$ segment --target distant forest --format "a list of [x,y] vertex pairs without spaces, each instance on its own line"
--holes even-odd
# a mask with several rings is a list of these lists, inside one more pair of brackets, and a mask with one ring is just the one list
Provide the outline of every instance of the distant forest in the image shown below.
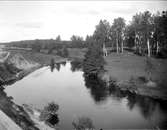
[[55,39],[42,40],[38,39],[34,40],[30,40],[11,42],[5,45],[9,46],[25,48],[29,48],[35,51],[39,52],[42,50],[47,50],[49,54],[50,53],[51,53],[55,50],[65,48],[83,48],[87,47],[91,45],[91,43],[95,43],[101,47],[105,44],[106,48],[107,47],[113,48],[117,53],[123,53],[124,49],[124,48],[128,48],[135,52],[137,54],[141,55],[156,56],[167,57],[167,11],[158,12],[154,14],[148,11],[137,13],[132,17],[132,19],[129,24],[126,25],[125,19],[121,17],[115,18],[111,23],[106,20],[100,20],[99,24],[97,25],[93,34],[88,36],[88,34],[84,40],[81,36],[73,35],[69,41],[63,41],[60,36],[55,37]]

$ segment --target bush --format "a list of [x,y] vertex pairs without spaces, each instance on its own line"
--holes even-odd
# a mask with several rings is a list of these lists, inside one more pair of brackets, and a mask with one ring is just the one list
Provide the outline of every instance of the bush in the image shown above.
[[57,113],[57,112],[59,108],[59,106],[53,102],[50,103],[46,106],[44,108],[41,112],[40,117],[39,117],[41,121],[45,121],[48,120],[49,117],[52,113],[52,115]]
[[69,55],[68,50],[66,47],[61,48],[63,49],[58,49],[57,54],[60,56],[64,57],[68,57],[68,53]]
[[72,122],[72,124],[74,128],[74,129],[79,130],[93,130],[94,128],[93,122],[90,118],[86,117],[79,117],[77,120]]

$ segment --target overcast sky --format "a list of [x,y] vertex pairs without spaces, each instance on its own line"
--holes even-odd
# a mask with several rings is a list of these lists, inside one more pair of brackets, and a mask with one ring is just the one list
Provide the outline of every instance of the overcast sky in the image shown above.
[[87,34],[90,35],[94,32],[96,26],[99,22],[100,19],[105,19],[112,23],[113,19],[119,17],[123,17],[126,21],[126,23],[131,20],[132,16],[136,13],[148,10],[154,13],[158,11],[167,10],[167,1],[157,1],[135,1],[131,2],[125,1],[70,1],[54,1],[56,2],[50,1],[35,1],[37,2],[29,1],[4,1],[0,2],[0,42],[4,42],[21,40],[36,39],[48,39],[52,38],[55,39],[57,35],[60,35],[63,40],[69,40],[72,35],[77,35],[85,37]]

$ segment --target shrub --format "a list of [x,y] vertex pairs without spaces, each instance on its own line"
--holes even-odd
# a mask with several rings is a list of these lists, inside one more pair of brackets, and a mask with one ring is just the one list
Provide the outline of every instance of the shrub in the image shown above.
[[68,54],[68,49],[65,47],[61,48],[63,49],[58,49],[57,54],[60,56],[64,57],[68,57],[69,53]]
[[86,117],[79,117],[77,120],[72,122],[72,124],[74,128],[74,129],[79,130],[93,130],[94,128],[93,122],[90,118]]
[[41,121],[45,121],[48,120],[49,116],[52,114],[56,114],[57,110],[58,112],[59,106],[53,102],[50,103],[46,106],[44,108],[41,112],[40,117],[39,117]]

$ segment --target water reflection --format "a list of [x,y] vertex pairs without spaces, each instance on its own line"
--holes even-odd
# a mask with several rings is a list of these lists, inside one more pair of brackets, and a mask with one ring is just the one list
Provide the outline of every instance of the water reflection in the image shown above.
[[56,63],[55,69],[56,68],[58,72],[60,69],[61,64],[60,63]]
[[53,72],[55,67],[55,63],[54,59],[51,59],[50,64],[50,68],[51,72]]
[[59,63],[62,64],[64,66],[66,66],[67,61],[66,63],[66,61]]
[[90,93],[92,97],[96,103],[101,103],[106,100],[106,99],[109,95],[109,91],[108,90],[105,86],[105,83],[101,80],[97,78],[98,77],[92,75],[90,76],[85,76],[84,74],[85,81],[85,85],[89,90],[90,88]]
[[[139,95],[132,94],[128,94],[127,98],[128,100],[127,106],[128,106],[130,110],[132,110],[136,107],[138,107],[141,114],[144,118],[148,120],[152,120],[153,119],[153,115],[154,115],[159,111],[160,111],[164,114],[165,114],[164,118],[159,125],[160,128],[167,128],[167,124],[166,126],[167,120],[167,109],[165,109],[160,105],[165,103],[163,102],[165,101],[155,100],[154,100],[148,97],[144,97]],[[156,118],[161,118],[162,120],[162,117],[158,117]]]
[[[149,97],[137,95],[129,92],[130,91],[122,91],[115,86],[110,86],[109,90],[111,95],[117,98],[123,99],[121,98],[126,98],[128,102],[127,103],[128,108],[131,110],[135,109],[136,107],[138,108],[140,113],[144,118],[148,120],[152,120],[152,117],[156,115],[154,114],[158,111],[162,111],[163,109],[163,113],[166,114],[164,121],[166,121],[167,120],[166,116],[167,118],[167,110],[162,107],[161,104],[164,104],[164,101],[158,100],[153,99]],[[163,125],[160,127],[165,128],[163,127],[164,123],[160,124]]]
[[78,71],[82,69],[82,62],[78,60],[74,60],[76,61],[72,61],[71,64],[71,71],[73,72]]
[[151,98],[138,95],[130,93],[129,91],[122,91],[117,87],[112,85],[108,88],[107,88],[105,83],[101,80],[99,79],[95,76],[90,76],[88,77],[84,76],[85,80],[85,85],[89,90],[90,88],[90,93],[94,100],[96,104],[102,103],[104,102],[110,97],[115,100],[117,101],[121,100],[125,98],[127,99],[127,105],[130,110],[132,110],[137,107],[138,108],[141,115],[147,120],[153,120],[152,118],[153,116],[157,116],[157,118],[162,118],[157,115],[154,114],[158,111],[163,111],[163,114],[166,114],[165,119],[163,119],[159,125],[160,128],[167,128],[167,124],[166,126],[167,120],[167,109],[165,108],[161,108],[164,107],[160,104],[167,104],[161,101],[155,100]]
[[139,106],[141,114],[147,119],[151,119],[151,117],[155,111],[157,106],[158,106],[158,103],[155,101],[147,97],[142,97],[138,95],[128,95],[128,104],[127,104],[129,108],[130,109],[132,110],[135,106],[135,105]]
[[50,64],[50,69],[52,73],[56,67],[57,72],[58,70],[59,72],[61,65],[65,66],[66,64],[66,62],[56,63],[55,63],[54,59],[51,59]]

